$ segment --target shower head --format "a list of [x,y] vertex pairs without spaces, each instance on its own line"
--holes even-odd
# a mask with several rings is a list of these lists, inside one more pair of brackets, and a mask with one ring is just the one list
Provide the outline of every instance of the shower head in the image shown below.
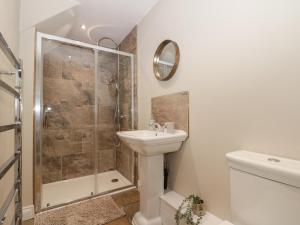
[[[119,50],[119,46],[116,41],[115,42],[112,38],[108,37],[103,37],[99,39],[97,43],[98,46],[102,46],[100,45],[102,41],[107,40],[111,41],[115,46],[115,48],[113,49]],[[104,45],[103,47],[105,47]]]

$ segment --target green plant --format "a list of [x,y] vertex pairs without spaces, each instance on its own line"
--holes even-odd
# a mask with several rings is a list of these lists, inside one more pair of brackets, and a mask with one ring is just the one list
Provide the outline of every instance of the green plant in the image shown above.
[[197,220],[196,221],[194,220],[193,207],[194,204],[203,204],[204,202],[199,196],[193,195],[191,195],[186,198],[185,198],[180,206],[177,211],[175,215],[176,224],[179,225],[180,223],[180,221],[185,220],[186,224],[189,225],[198,225],[201,223],[202,217],[203,216],[198,216]]
[[194,195],[190,195],[189,198],[191,198],[193,200],[193,204],[202,204],[205,202],[198,196]]

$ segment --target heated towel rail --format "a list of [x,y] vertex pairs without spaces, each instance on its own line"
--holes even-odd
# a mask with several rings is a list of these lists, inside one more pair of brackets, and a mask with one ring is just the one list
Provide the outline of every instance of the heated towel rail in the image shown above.
[[[14,154],[1,165],[0,166],[0,181],[5,176],[10,169],[14,167],[14,184],[8,195],[9,196],[3,196],[4,201],[0,207],[0,224],[20,225],[22,222],[22,155],[22,147],[21,118],[22,104],[21,100],[22,74],[22,70],[21,61],[16,58],[5,40],[1,32],[0,33],[0,48],[14,68],[14,71],[0,71],[0,91],[4,91],[11,95],[15,99],[14,110],[14,116],[15,120],[13,124],[0,125],[0,133],[4,132],[8,132],[10,130],[14,130],[14,137],[15,141],[14,148]],[[1,76],[15,76],[15,87],[13,87],[4,81]],[[7,214],[13,203],[15,204],[14,209],[14,216],[11,221],[8,221]],[[3,154],[3,149],[0,149],[0,158]],[[4,107],[0,103],[0,107]]]

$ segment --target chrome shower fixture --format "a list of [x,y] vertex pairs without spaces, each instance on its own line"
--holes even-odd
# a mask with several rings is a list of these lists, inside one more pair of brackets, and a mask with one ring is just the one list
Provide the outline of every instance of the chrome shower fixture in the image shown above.
[[[117,57],[117,76],[115,77],[108,78],[105,83],[107,85],[114,85],[114,87],[116,91],[116,95],[114,113],[114,122],[113,120],[115,132],[113,140],[113,143],[116,148],[120,146],[120,141],[116,133],[121,130],[121,128],[120,119],[124,118],[124,116],[120,114],[120,98],[119,79],[119,67],[120,59],[118,54]],[[112,42],[115,46],[115,48],[113,49],[119,50],[119,46],[116,41],[115,41],[111,38],[107,37],[103,37],[98,40],[97,45],[100,46],[102,41],[104,40],[108,40]],[[102,47],[106,47],[104,46],[102,46]]]
[[[103,37],[99,39],[97,43],[98,46],[102,46],[100,45],[103,40],[110,40],[115,46],[115,48],[113,49],[119,50],[119,46],[116,41],[115,41],[111,38],[107,37]],[[104,46],[103,46],[101,47],[106,47]]]

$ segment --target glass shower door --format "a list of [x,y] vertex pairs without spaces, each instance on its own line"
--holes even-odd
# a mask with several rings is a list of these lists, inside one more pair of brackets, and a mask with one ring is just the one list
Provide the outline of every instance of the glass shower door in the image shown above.
[[94,133],[95,125],[95,62],[94,50],[50,40],[44,39],[42,43],[43,57],[43,109],[42,142],[41,162],[42,168],[42,194],[41,199],[43,208],[72,201],[81,198],[90,196],[94,192],[95,150],[95,137]]
[[35,122],[35,206],[37,211],[54,207],[96,195],[106,194],[114,191],[134,187],[135,181],[136,162],[133,151],[120,142],[116,135],[117,130],[132,130],[135,124],[134,113],[135,108],[133,95],[135,86],[133,78],[133,58],[131,54],[104,48],[54,36],[38,33],[37,38],[37,58]]
[[132,57],[112,52],[98,50],[96,57],[96,97],[95,101],[97,106],[96,117],[96,159],[96,188],[97,194],[105,193],[124,188],[129,187],[133,185],[134,167],[133,168],[134,161],[133,152],[122,145],[115,132],[122,130],[132,130],[132,91],[131,81],[132,77],[131,64]]

